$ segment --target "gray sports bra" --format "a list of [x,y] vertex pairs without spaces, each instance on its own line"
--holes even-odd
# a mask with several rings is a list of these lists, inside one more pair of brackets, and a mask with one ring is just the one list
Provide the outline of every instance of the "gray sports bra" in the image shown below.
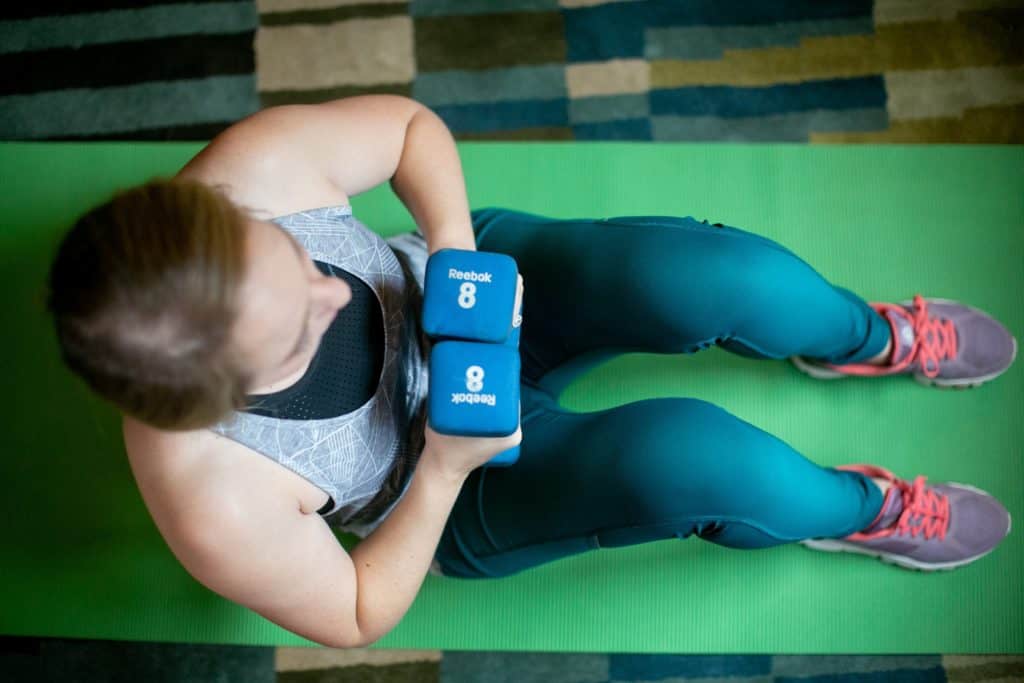
[[[329,495],[329,502],[319,511],[331,525],[365,538],[380,524],[405,493],[422,449],[426,412],[427,372],[430,344],[420,325],[427,245],[419,231],[384,240],[355,219],[348,205],[310,210],[272,219],[296,238],[320,270],[348,280],[353,285],[353,299],[332,323],[305,375],[297,383],[276,394],[249,397],[250,405],[210,429],[258,452],[307,479]],[[349,355],[348,363],[338,359],[339,355]]]

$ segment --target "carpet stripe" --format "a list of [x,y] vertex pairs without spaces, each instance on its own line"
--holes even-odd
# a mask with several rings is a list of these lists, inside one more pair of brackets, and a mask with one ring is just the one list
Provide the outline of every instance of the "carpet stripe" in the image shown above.
[[438,650],[384,650],[365,648],[342,649],[318,647],[277,647],[275,651],[275,671],[286,671],[324,669],[365,664],[377,667],[403,663],[428,661],[439,662],[443,653]]
[[45,139],[50,141],[189,141],[205,143],[238,121],[233,119],[228,121],[149,128],[143,123],[139,123],[126,130],[110,133],[86,134],[75,134],[69,133],[50,136]]
[[803,656],[775,655],[772,662],[772,673],[777,676],[819,676],[827,674],[854,673],[867,673],[885,671],[919,669],[931,669],[942,665],[941,655],[901,656],[832,655]]
[[0,22],[0,54],[6,53],[62,47],[71,47],[195,34],[229,34],[256,30],[258,19],[253,3],[249,0],[242,2],[219,2],[206,5],[178,4],[135,9]]
[[766,142],[770,141],[807,142],[812,132],[825,131],[867,131],[884,130],[889,123],[885,108],[855,108],[843,110],[820,109],[802,112],[738,118],[664,116],[651,116],[652,138],[659,141],[725,141]]
[[[63,16],[81,13],[94,13],[115,10],[133,9],[157,5],[174,4],[180,3],[180,0],[46,0],[46,3],[21,2],[0,3],[0,20],[11,20],[45,16]],[[210,4],[222,0],[193,0],[197,4]]]
[[609,676],[609,656],[604,654],[517,652],[472,652],[444,651],[441,663],[441,678],[444,683],[539,683],[605,683]]
[[[321,26],[297,25],[259,29],[256,38],[256,54],[259,65],[258,86],[261,91],[322,89],[350,85],[411,82],[415,74],[413,47],[412,21],[407,15],[380,19],[358,19]],[[379,51],[379,45],[388,45],[387,51]]]
[[258,106],[252,75],[210,77],[203,79],[145,83],[119,87],[91,89],[72,89],[35,94],[0,97],[0,128],[7,136],[25,139],[37,139],[67,136],[99,135],[140,128],[155,128],[237,120],[256,111]]
[[433,111],[441,118],[452,131],[465,132],[514,129],[525,126],[530,127],[560,127],[568,125],[568,107],[566,98],[549,100],[530,100],[518,101],[514,100],[498,102],[434,107]]
[[177,36],[145,41],[86,46],[80,49],[58,48],[40,51],[0,55],[0,95],[25,94],[70,88],[99,88],[145,82],[198,78],[210,75],[232,75],[253,74],[252,31],[234,34]]
[[652,123],[650,117],[627,119],[589,123],[574,124],[573,131],[577,140],[631,140],[648,141],[652,139]]
[[644,3],[617,3],[564,11],[569,61],[600,61],[615,58],[639,57],[644,55],[644,30],[650,26],[664,26],[747,25],[860,17],[871,17],[871,0],[843,0],[825,3],[803,0],[748,3],[724,3],[713,0],[696,0],[684,3],[671,0],[651,0]]
[[298,24],[328,24],[351,19],[388,17],[397,15],[402,16],[408,16],[408,4],[388,4],[380,5],[361,4],[333,8],[303,9],[284,12],[266,13],[259,15],[260,26],[267,27],[284,26]]
[[779,676],[774,679],[775,683],[923,683],[946,683],[946,673],[940,665],[930,669],[904,669],[873,672],[853,673],[829,674],[818,676],[802,677],[787,677]]
[[739,26],[712,26],[652,28],[647,30],[645,42],[645,57],[649,59],[721,59],[725,50],[762,48],[774,46],[797,46],[804,37],[870,34],[874,32],[874,25],[870,16],[835,20],[790,22],[771,25]]
[[415,23],[416,58],[419,71],[475,70],[537,64],[564,63],[566,59],[565,34],[561,12],[522,13],[433,17],[417,17]]
[[862,78],[825,80],[749,88],[732,88],[717,86],[703,86],[650,91],[651,113],[677,116],[698,115],[710,115],[722,117],[740,117],[773,114],[823,108],[830,109],[885,107],[886,97],[883,78],[876,76]]
[[558,5],[564,8],[573,8],[588,7],[612,3],[631,2],[645,2],[648,0],[559,0]]
[[724,655],[618,655],[614,654],[609,657],[609,672],[611,678],[628,681],[639,680],[651,681],[658,680],[671,676],[690,677],[718,677],[731,676],[735,677],[767,675],[771,673],[771,655],[736,656]]
[[455,132],[454,137],[458,140],[471,140],[534,141],[542,140],[549,141],[557,140],[562,141],[570,141],[574,139],[574,132],[572,128],[566,127],[528,127],[508,130],[492,131],[469,131]]
[[636,119],[645,118],[650,115],[649,99],[646,93],[636,95],[621,95],[573,99],[569,100],[569,118],[575,124],[580,124],[627,119]]
[[952,21],[961,12],[985,10],[996,8],[1011,8],[1020,6],[1020,0],[944,0],[940,2],[923,2],[919,0],[874,0],[874,19],[876,24],[930,21]]
[[[754,85],[825,78],[862,76],[896,70],[992,66],[1024,63],[1024,42],[1016,35],[1024,25],[1024,8],[1017,10],[963,15],[963,20],[956,23],[929,22],[910,24],[890,24],[877,27],[874,35],[807,38],[796,48],[778,47],[761,49],[727,51],[722,60],[659,60],[651,62],[651,85],[660,88],[699,84]],[[923,50],[922,45],[945,46],[940,49]]]
[[514,99],[553,99],[567,97],[565,67],[561,64],[495,69],[483,71],[447,71],[420,74],[413,85],[414,98],[428,106],[509,100],[514,95]]
[[566,65],[566,77],[569,93],[574,98],[593,96],[632,93],[645,93],[650,90],[650,70],[647,61],[636,59],[618,59],[605,62]]
[[888,97],[888,109],[891,119],[920,119],[950,117],[960,117],[966,108],[989,106],[1010,105],[1024,102],[1024,66],[1010,67],[987,67],[951,70],[896,71],[884,74]]
[[259,98],[263,107],[276,106],[290,104],[314,104],[342,98],[370,94],[392,94],[410,97],[412,93],[412,83],[375,84],[362,86],[342,86],[324,89],[263,91],[259,93]]
[[1007,107],[983,107],[966,110],[961,118],[950,117],[935,119],[892,120],[888,129],[872,132],[812,133],[811,142],[832,144],[837,143],[941,143],[986,144],[1024,144],[1024,105],[1014,105]]
[[546,11],[557,10],[559,4],[557,0],[501,0],[497,2],[493,0],[412,0],[410,10],[413,16],[421,17],[428,16],[445,16]]
[[1015,661],[991,661],[964,667],[947,668],[947,677],[950,683],[981,683],[1001,679],[1024,680],[1024,659],[1019,658]]

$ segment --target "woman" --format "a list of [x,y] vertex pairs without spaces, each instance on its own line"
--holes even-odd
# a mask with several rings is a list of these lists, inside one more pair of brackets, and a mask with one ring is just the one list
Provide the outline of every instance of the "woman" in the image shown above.
[[[585,369],[617,352],[691,353],[714,344],[751,358],[787,358],[812,376],[913,374],[921,382],[965,387],[991,380],[1008,368],[1017,353],[1014,337],[985,313],[952,301],[925,299],[872,305],[826,281],[794,253],[768,239],[724,225],[666,216],[560,221],[498,208],[470,212],[455,143],[439,117],[411,99],[368,95],[319,105],[270,108],[231,127],[197,155],[175,178],[130,189],[81,218],[64,240],[50,272],[50,305],[65,360],[93,389],[123,411],[126,448],[141,493],[164,539],[187,570],[204,585],[306,638],[335,647],[366,646],[388,633],[405,614],[428,571],[461,578],[499,577],[584,551],[691,535],[734,548],[757,548],[798,541],[816,548],[870,554],[902,566],[929,570],[959,567],[991,551],[1010,530],[1009,514],[994,498],[972,487],[905,480],[876,465],[819,468],[780,440],[706,402],[682,398],[647,400],[593,413],[569,414],[557,406],[557,391]],[[445,247],[508,253],[519,262],[523,306],[521,430],[504,439],[441,436],[425,425],[426,363],[431,348],[418,323],[426,256]],[[353,218],[348,199],[389,179],[421,230],[384,241]],[[492,456],[521,442],[520,460],[510,468],[479,468]],[[329,524],[364,537],[349,555],[338,545]]]

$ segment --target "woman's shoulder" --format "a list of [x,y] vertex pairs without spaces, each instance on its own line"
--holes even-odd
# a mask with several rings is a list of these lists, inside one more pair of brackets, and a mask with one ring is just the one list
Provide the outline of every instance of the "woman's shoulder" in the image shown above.
[[245,506],[266,504],[269,497],[280,496],[296,502],[303,511],[315,512],[323,503],[326,496],[322,491],[247,447],[207,429],[184,431],[167,431],[158,429],[125,415],[122,424],[126,454],[141,495],[155,522],[163,533],[182,534],[210,523],[210,519],[225,514],[244,514]]
[[264,220],[296,213],[315,207],[345,205],[349,203],[349,197],[331,182],[324,172],[275,138],[260,135],[252,126],[243,121],[218,135],[178,172],[177,177],[195,180],[220,188],[234,203],[247,209],[254,217]]

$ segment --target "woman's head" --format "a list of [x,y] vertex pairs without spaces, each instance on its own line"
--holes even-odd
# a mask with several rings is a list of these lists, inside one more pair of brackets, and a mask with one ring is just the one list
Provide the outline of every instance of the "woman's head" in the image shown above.
[[[352,294],[342,279],[324,277],[292,237],[273,223],[256,220],[216,190],[197,181],[157,180],[124,191],[79,219],[62,241],[50,270],[47,306],[53,317],[63,359],[93,390],[130,416],[160,429],[179,430],[206,428],[245,406],[245,395],[259,387],[288,377],[307,364],[330,321]],[[293,348],[301,334],[302,347]]]

